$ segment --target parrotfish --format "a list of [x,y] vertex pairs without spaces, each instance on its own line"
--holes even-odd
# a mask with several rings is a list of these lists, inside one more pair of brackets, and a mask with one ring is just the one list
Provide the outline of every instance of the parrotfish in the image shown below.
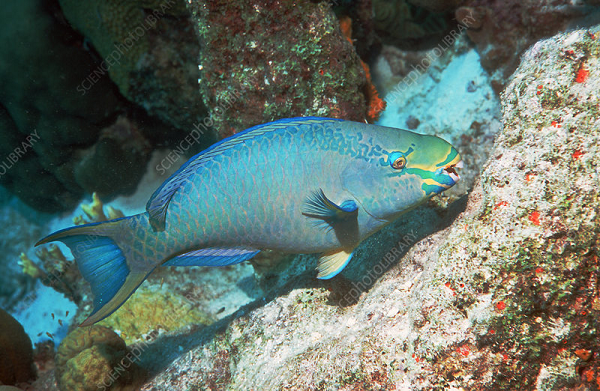
[[222,266],[236,264],[252,258],[262,250],[273,250],[285,253],[320,253],[317,278],[328,279],[338,274],[347,265],[360,242],[411,209],[454,185],[460,179],[455,169],[462,166],[461,156],[453,146],[436,136],[422,135],[405,130],[328,118],[306,117],[286,119],[252,127],[221,141],[193,157],[163,183],[148,200],[145,213],[98,223],[93,223],[60,230],[40,240],[37,245],[59,240],[69,247],[85,280],[90,283],[94,299],[94,310],[81,326],[90,325],[103,319],[120,307],[157,266]]

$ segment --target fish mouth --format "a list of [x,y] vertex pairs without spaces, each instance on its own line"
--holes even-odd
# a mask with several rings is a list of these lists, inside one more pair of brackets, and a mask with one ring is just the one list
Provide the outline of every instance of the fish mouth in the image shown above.
[[457,168],[459,169],[464,167],[464,163],[461,159],[460,161],[454,164],[452,164],[444,168],[444,173],[450,177],[455,183],[459,181],[460,177],[457,172],[456,169]]

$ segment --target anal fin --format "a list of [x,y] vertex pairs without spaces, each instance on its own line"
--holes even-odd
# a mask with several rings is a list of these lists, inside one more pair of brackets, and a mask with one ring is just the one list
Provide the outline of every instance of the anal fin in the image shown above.
[[317,268],[318,272],[317,279],[329,279],[335,276],[342,271],[352,258],[353,253],[352,248],[350,251],[343,249],[339,250],[336,250],[323,254],[319,260]]
[[140,272],[136,273],[131,272],[127,276],[123,284],[119,288],[115,295],[105,302],[103,295],[99,294],[95,297],[94,304],[94,310],[90,315],[80,326],[82,327],[91,325],[107,317],[119,308],[133,293],[145,279],[149,273]]
[[160,266],[225,266],[237,264],[250,259],[260,252],[260,250],[247,247],[234,247],[232,248],[205,248],[192,251],[182,254],[170,259]]

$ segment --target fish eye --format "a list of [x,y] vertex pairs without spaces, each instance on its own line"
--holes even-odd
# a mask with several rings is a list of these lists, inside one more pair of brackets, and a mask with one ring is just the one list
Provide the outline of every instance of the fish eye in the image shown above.
[[403,156],[401,156],[397,158],[391,163],[392,168],[399,170],[404,168],[406,165],[406,158]]

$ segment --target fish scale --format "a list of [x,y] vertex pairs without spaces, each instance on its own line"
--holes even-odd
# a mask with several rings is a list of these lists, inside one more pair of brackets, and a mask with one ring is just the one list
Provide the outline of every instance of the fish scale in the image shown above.
[[320,253],[317,278],[332,278],[346,266],[360,242],[418,204],[452,186],[458,179],[455,169],[460,163],[459,153],[444,140],[403,130],[333,119],[308,117],[287,119],[254,127],[222,141],[191,159],[161,185],[147,203],[145,213],[120,219],[61,230],[41,240],[38,244],[58,240],[70,247],[84,278],[90,283],[94,297],[94,311],[81,325],[90,325],[111,314],[132,294],[154,268],[161,266],[216,266],[231,265],[250,259],[263,249],[292,253]]

